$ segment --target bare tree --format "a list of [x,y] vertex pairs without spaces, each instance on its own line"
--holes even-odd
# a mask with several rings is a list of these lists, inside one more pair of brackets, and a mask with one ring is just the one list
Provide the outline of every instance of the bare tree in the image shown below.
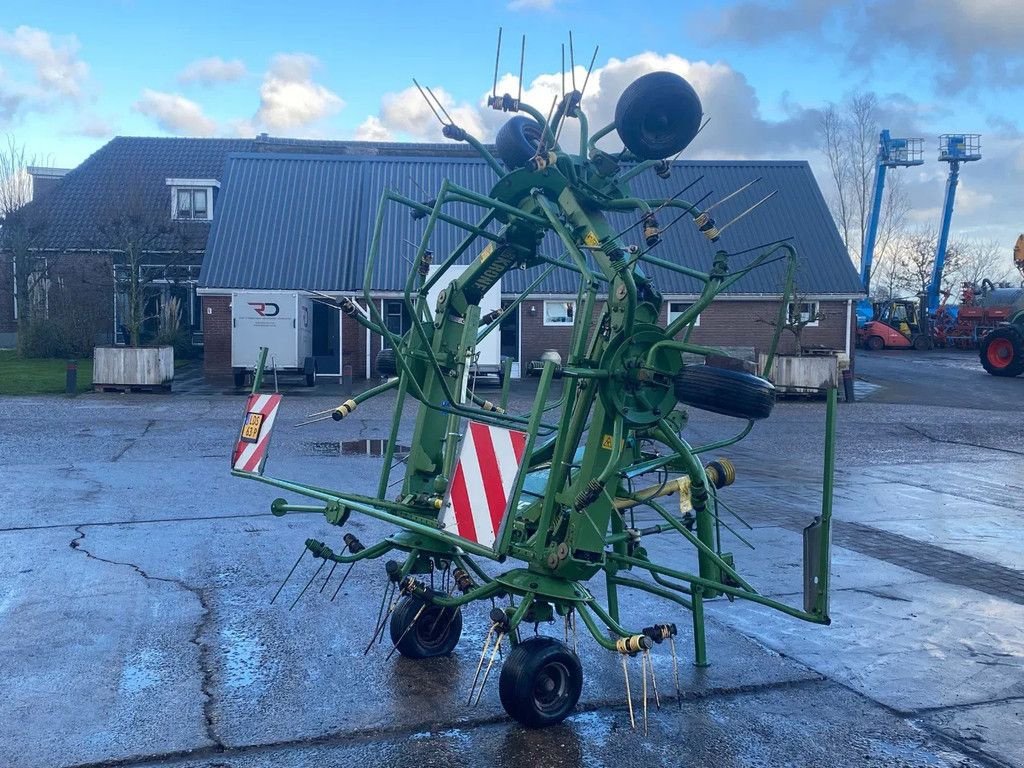
[[966,282],[976,286],[984,279],[988,279],[995,283],[1016,280],[1016,273],[1013,267],[1012,248],[997,240],[978,240],[966,244],[963,256],[952,276],[959,282]]
[[[864,253],[874,189],[874,178],[878,147],[877,98],[872,94],[859,93],[852,95],[844,105],[829,104],[823,112],[821,123],[822,149],[829,166],[832,185],[829,196],[829,204],[842,239],[853,262],[859,265]],[[891,257],[887,269],[892,269],[891,250],[905,225],[909,204],[905,190],[897,175],[890,174],[879,219],[872,275],[881,269],[887,255]]]
[[798,287],[794,284],[791,299],[786,309],[781,327],[778,315],[770,317],[754,317],[755,321],[766,324],[792,334],[795,347],[795,353],[798,357],[803,355],[802,334],[806,327],[826,318],[826,315],[819,310],[819,304],[815,301],[811,301],[799,291]]
[[160,318],[159,305],[151,310],[147,306],[155,284],[164,282],[180,267],[187,264],[191,254],[192,238],[184,225],[163,217],[164,209],[155,210],[146,200],[139,182],[135,180],[124,185],[122,193],[111,204],[96,226],[95,243],[114,253],[114,290],[124,298],[125,307],[122,319],[128,341],[134,347],[141,343],[144,326],[151,321],[156,321]]
[[46,216],[41,204],[28,205],[32,198],[32,180],[27,168],[36,163],[36,158],[27,156],[27,148],[12,135],[6,135],[6,146],[0,147],[0,250],[9,255],[13,268],[15,287],[15,297],[19,338],[24,338],[24,332],[38,316],[40,307],[46,307],[39,299],[41,289],[45,289],[48,278],[48,264],[36,251],[46,232]]
[[[926,227],[911,230],[902,240],[897,257],[899,263],[895,283],[900,289],[914,295],[926,293],[931,280],[935,260],[938,237],[935,231]],[[956,240],[947,245],[944,268],[939,287],[940,292],[953,294],[958,283],[968,247],[964,242]]]

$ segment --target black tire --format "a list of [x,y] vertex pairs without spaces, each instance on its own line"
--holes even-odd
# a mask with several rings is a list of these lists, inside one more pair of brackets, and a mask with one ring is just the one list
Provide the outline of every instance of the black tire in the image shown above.
[[1024,373],[1024,335],[1015,326],[1008,326],[994,329],[984,336],[980,345],[979,356],[981,364],[989,374],[1002,377],[1014,377]]
[[920,334],[913,338],[914,349],[918,351],[925,351],[930,350],[934,347],[932,339],[924,334]]
[[700,366],[685,366],[675,378],[675,394],[680,402],[696,408],[738,418],[760,420],[769,416],[774,405],[776,390],[771,382],[761,377],[744,372],[704,365]]
[[499,131],[495,140],[496,151],[499,157],[510,170],[526,167],[532,158],[536,155],[542,141],[542,130],[534,119],[523,116],[514,116],[505,123]]
[[392,614],[390,622],[390,633],[392,642],[400,654],[410,659],[422,659],[450,654],[460,639],[463,623],[460,608],[447,608],[427,603],[417,597],[407,597],[402,599]]
[[234,379],[234,386],[237,388],[244,388],[246,383],[247,374],[245,370],[238,371],[236,370],[233,375]]
[[379,375],[386,378],[390,378],[398,375],[398,371],[396,359],[396,354],[394,348],[385,348],[380,351],[376,359],[376,368]]
[[702,117],[702,107],[699,96],[686,80],[672,72],[653,72],[640,77],[628,86],[617,101],[615,112],[616,129],[624,145],[640,159],[663,159],[679,153],[693,140],[699,130]]
[[562,722],[576,707],[582,688],[583,676],[581,663],[577,655],[563,642],[544,636],[533,636],[516,645],[509,654],[503,665],[499,681],[499,694],[502,705],[510,716],[527,727],[544,727]]
[[870,350],[875,351],[880,351],[884,349],[885,343],[881,336],[871,335],[865,341],[865,347]]

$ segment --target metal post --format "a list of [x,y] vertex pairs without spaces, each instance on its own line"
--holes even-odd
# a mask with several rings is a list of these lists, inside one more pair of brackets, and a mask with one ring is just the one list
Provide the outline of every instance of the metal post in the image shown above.
[[66,374],[66,394],[74,396],[77,392],[77,360],[72,359],[67,361]]

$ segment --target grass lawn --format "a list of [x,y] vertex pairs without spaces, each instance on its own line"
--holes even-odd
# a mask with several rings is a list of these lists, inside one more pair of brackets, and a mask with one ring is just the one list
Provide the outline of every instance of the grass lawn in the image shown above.
[[[67,360],[63,359],[22,359],[12,350],[0,350],[0,395],[26,395],[64,393],[65,389]],[[92,387],[92,360],[84,359],[78,361],[77,388],[78,392],[89,391]]]

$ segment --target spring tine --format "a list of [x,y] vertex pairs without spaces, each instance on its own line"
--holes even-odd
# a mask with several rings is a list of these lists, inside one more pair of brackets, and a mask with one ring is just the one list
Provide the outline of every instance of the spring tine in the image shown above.
[[289,608],[289,611],[291,611],[308,589],[327,563],[327,560],[323,560],[320,566],[313,575],[307,584],[299,594]]
[[646,651],[648,667],[650,669],[652,686],[655,699],[656,706],[660,711],[660,699],[656,679],[655,671],[653,663],[653,659],[650,654],[650,650]]
[[413,82],[428,105],[431,110],[443,127],[445,124],[435,108],[424,92],[422,88],[415,78],[413,78]]
[[333,575],[333,573],[338,564],[335,560],[329,572],[328,576],[325,580],[318,593],[323,593],[323,592]]
[[424,87],[429,94],[434,100],[441,111],[448,120],[450,125],[454,125],[454,122],[440,101],[432,91],[429,86],[424,85]]
[[500,58],[502,27],[499,26],[498,38],[496,55],[492,93],[492,97],[496,99],[497,83]]
[[626,658],[626,654],[620,654],[622,659],[628,708],[630,717],[631,727],[635,731],[635,721],[630,690],[628,668]]
[[425,610],[428,604],[427,603],[423,603],[410,623],[395,642],[394,646],[387,656],[385,661],[389,660],[398,649],[398,645],[415,625]]
[[327,415],[316,416],[295,424],[293,428],[296,428],[323,421],[331,419],[330,411]]
[[775,190],[741,213],[725,224],[718,228],[719,235],[723,232],[730,226],[749,214],[776,195],[779,190]]
[[484,659],[490,644],[491,638],[498,624],[492,624],[486,637],[470,691],[467,705],[471,704],[479,675],[482,668]]
[[363,655],[366,655],[372,647],[392,610],[393,606],[390,606],[386,614],[384,612],[384,605],[388,603],[389,597],[392,592],[393,585],[390,581],[385,589],[384,598],[382,601],[379,611],[377,623],[370,641]]
[[348,569],[344,575],[335,592],[332,596],[331,601],[332,603],[337,596],[355,565],[355,562],[350,564]]
[[647,653],[642,653],[641,658],[642,686],[643,712],[644,726],[644,735],[648,736],[648,706],[647,683]]
[[304,547],[300,555],[279,588],[270,602],[271,606],[274,603],[300,562],[303,558],[307,549]]
[[681,709],[681,700],[679,679],[677,658],[674,637],[670,635],[669,639],[672,657],[673,671],[675,683],[678,707]]
[[401,600],[403,595],[399,590],[397,583],[392,592],[393,601],[390,606],[383,619],[377,638],[378,643],[382,643],[388,621],[389,618],[397,607]]
[[725,197],[702,210],[706,213],[726,202],[747,189],[754,184],[761,180],[762,177],[758,177],[739,188]]
[[487,666],[485,670],[484,675],[477,693],[477,698],[474,706],[479,704],[492,667],[500,649],[502,641],[505,635],[503,632],[499,631],[496,637],[494,648]]

